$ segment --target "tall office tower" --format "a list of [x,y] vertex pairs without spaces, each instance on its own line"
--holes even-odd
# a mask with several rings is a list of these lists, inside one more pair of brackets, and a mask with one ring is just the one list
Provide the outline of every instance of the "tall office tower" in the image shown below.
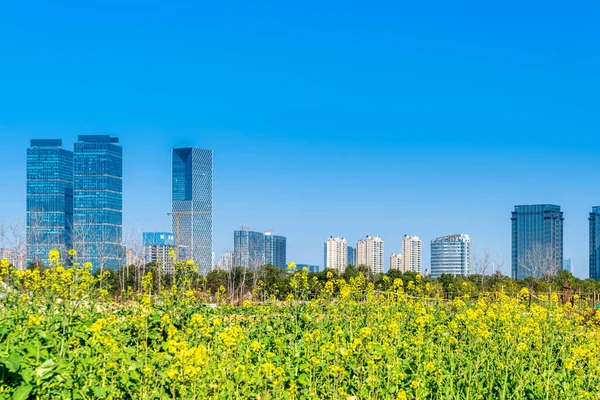
[[397,254],[394,253],[390,254],[390,270],[392,270],[393,269],[402,271],[402,254]]
[[348,252],[348,259],[347,264],[356,266],[357,258],[356,252],[356,248],[350,246],[349,245],[347,250]]
[[431,241],[431,278],[437,278],[444,274],[460,275],[464,276],[468,275],[471,262],[471,240],[469,236],[465,234],[454,234],[436,238]]
[[240,230],[234,231],[234,248],[233,261],[235,267],[243,267],[255,270],[264,265],[265,263],[265,238],[263,233],[250,231],[249,227],[242,226]]
[[348,247],[347,242],[345,238],[334,237],[330,236],[327,240],[325,244],[325,268],[334,269],[340,273],[344,272],[347,266],[348,258]]
[[412,272],[422,273],[422,242],[418,236],[409,236],[405,235],[403,239],[402,246],[403,251],[402,254],[402,268],[403,272],[413,271]]
[[286,237],[274,235],[273,231],[266,231],[264,234],[265,246],[265,264],[271,264],[276,266],[280,269],[287,269],[286,244]]
[[563,224],[564,218],[560,206],[545,204],[543,205],[525,205],[515,206],[515,211],[512,212],[512,277],[516,279],[522,279],[529,276],[538,277],[548,274],[555,274],[562,268],[563,260]]
[[91,262],[95,270],[107,268],[117,270],[124,262],[124,250],[122,243],[122,149],[117,138],[106,135],[80,135],[74,147],[74,247],[78,253],[78,258],[82,263]]
[[172,158],[172,216],[173,232],[176,237],[178,247],[185,248],[187,257],[198,264],[200,272],[204,274],[211,270],[213,265],[212,246],[213,200],[213,154],[211,150],[194,148],[173,149]]
[[31,140],[27,153],[27,232],[26,236],[27,264],[38,263],[48,264],[48,257],[50,250],[55,249],[59,250],[65,260],[67,251],[73,247],[73,153],[62,148],[62,140],[57,139],[53,140]]
[[366,238],[358,241],[356,250],[357,256],[357,262],[358,266],[365,265],[369,267],[373,273],[384,273],[384,241],[378,236],[374,237],[366,236]]
[[174,233],[164,232],[146,232],[142,234],[143,254],[143,259],[145,264],[151,263],[155,263],[163,272],[170,273],[174,272],[173,267],[173,262],[175,258],[176,241]]
[[600,206],[596,207],[593,207],[589,217],[589,276],[591,279],[600,280]]

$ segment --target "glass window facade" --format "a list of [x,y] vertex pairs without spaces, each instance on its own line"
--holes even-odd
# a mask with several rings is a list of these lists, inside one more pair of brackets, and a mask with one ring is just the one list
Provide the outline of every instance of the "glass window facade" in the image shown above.
[[62,140],[31,140],[27,153],[27,200],[26,204],[27,216],[27,249],[26,264],[39,262],[47,266],[49,250],[56,249],[66,258],[66,252],[73,247],[73,153],[62,148]]
[[593,207],[589,219],[589,265],[589,276],[591,279],[600,280],[600,206],[596,207]]
[[309,273],[316,273],[320,272],[320,266],[316,265],[304,264],[296,264],[296,270],[303,270],[305,267]]
[[265,242],[265,264],[271,264],[276,266],[281,269],[287,269],[286,244],[286,237],[275,235],[271,232],[265,232],[264,236]]
[[178,245],[186,249],[186,256],[198,264],[200,273],[206,273],[212,269],[213,201],[213,154],[211,150],[194,148],[173,149],[172,158],[172,195],[173,231],[178,239]]
[[444,274],[460,275],[465,276],[469,274],[471,259],[471,240],[469,236],[465,234],[455,234],[437,238],[431,241],[431,278],[437,278]]
[[107,135],[81,135],[74,146],[74,163],[73,167],[74,185],[74,246],[78,253],[78,258],[83,262],[91,262],[95,270],[107,268],[116,270],[124,263],[124,250],[122,244],[122,148],[118,144],[118,139]]
[[517,205],[512,213],[512,277],[516,279],[523,279],[529,276],[539,277],[547,273],[552,273],[563,268],[563,224],[564,218],[559,205]]
[[348,257],[347,264],[356,266],[356,248],[349,246],[347,248]]
[[234,231],[234,250],[233,259],[234,267],[243,267],[251,269],[256,269],[265,264],[265,237],[263,233],[251,231],[245,228],[243,228],[237,231]]

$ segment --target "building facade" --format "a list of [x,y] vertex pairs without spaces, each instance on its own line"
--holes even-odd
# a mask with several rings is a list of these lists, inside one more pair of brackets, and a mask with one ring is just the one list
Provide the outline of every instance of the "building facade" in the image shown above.
[[366,236],[366,238],[358,241],[356,249],[357,266],[365,265],[369,267],[373,273],[384,273],[384,241],[378,236],[374,237]]
[[187,257],[198,264],[199,272],[205,274],[212,268],[213,262],[212,242],[213,230],[213,154],[211,150],[195,148],[179,148],[172,151],[172,220],[173,230],[178,242],[178,247],[185,248]]
[[122,243],[122,149],[117,138],[106,135],[80,135],[74,146],[74,161],[73,165],[74,185],[74,246],[78,253],[78,259],[83,263],[88,262],[92,263],[94,269],[102,270],[106,268],[117,270],[124,262],[124,250]]
[[406,272],[410,271],[419,273],[420,275],[422,272],[422,242],[418,236],[411,236],[405,235],[403,239],[402,246],[402,271]]
[[264,265],[265,263],[265,237],[263,233],[250,231],[250,228],[242,226],[240,230],[234,231],[234,243],[233,262],[235,267],[243,267],[255,270]]
[[287,269],[286,242],[286,237],[282,236],[275,235],[272,231],[266,231],[264,234],[265,246],[265,264],[271,264],[276,266],[280,269]]
[[316,265],[304,264],[296,264],[296,269],[298,270],[302,270],[306,269],[307,272],[312,273],[316,273],[320,272],[320,266]]
[[522,279],[529,276],[538,277],[548,274],[556,274],[563,266],[563,226],[564,216],[559,206],[547,204],[541,205],[517,205],[512,213],[512,278],[517,279]]
[[177,245],[175,239],[175,235],[170,232],[144,232],[142,235],[142,244],[144,247],[143,259],[144,257],[144,264],[155,263],[163,272],[170,273],[174,272],[173,268],[173,264],[175,260],[175,249]]
[[348,264],[348,247],[346,239],[338,237],[334,238],[335,237],[330,236],[327,240],[324,246],[325,248],[325,268],[334,269],[340,273],[344,272]]
[[229,271],[233,269],[234,265],[233,260],[233,252],[231,251],[227,251],[223,253],[222,253],[218,262],[217,263],[216,268],[219,270]]
[[356,248],[349,246],[348,247],[347,251],[348,253],[348,259],[347,264],[356,266],[357,261],[356,254]]
[[596,207],[593,207],[589,217],[589,276],[591,279],[600,280],[600,206]]
[[402,254],[397,254],[393,253],[391,254],[390,255],[390,261],[389,259],[390,264],[389,268],[402,271]]
[[31,140],[30,146],[27,150],[27,183],[26,222],[27,226],[26,237],[26,264],[41,263],[48,266],[48,255],[51,249],[58,249],[65,260],[67,253],[73,246],[73,153],[62,148],[62,140],[58,139],[52,140]]
[[471,251],[471,240],[468,234],[454,234],[436,238],[431,241],[431,266],[430,277],[437,278],[444,274],[467,276],[469,274],[472,254]]

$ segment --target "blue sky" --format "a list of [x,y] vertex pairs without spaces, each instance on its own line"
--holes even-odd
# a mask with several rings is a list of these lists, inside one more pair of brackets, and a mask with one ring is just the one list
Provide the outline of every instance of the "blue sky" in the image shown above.
[[515,204],[552,203],[561,205],[565,214],[565,256],[572,258],[577,276],[588,277],[588,214],[592,205],[600,205],[598,174],[600,163],[600,4],[596,1],[410,2],[142,1],[3,2],[0,7],[0,186],[4,194],[0,203],[0,222],[25,217],[25,150],[30,138],[63,138],[69,148],[78,134],[104,133],[120,137],[124,150],[124,233],[169,229],[171,147],[198,146],[214,150],[215,228],[215,252],[232,248],[233,229],[246,224],[257,230],[272,229],[288,237],[288,258],[297,262],[323,264],[322,243],[329,235],[344,236],[353,242],[367,234],[382,236],[387,254],[400,251],[403,234],[418,234],[424,241],[424,265],[429,266],[429,241],[435,237],[458,232],[471,234],[476,250],[489,248],[504,255],[509,273],[510,213]]

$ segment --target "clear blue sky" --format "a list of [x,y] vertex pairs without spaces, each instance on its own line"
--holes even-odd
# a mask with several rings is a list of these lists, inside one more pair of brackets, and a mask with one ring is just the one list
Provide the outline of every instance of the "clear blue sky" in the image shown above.
[[233,230],[243,224],[259,230],[272,229],[288,237],[288,258],[297,262],[323,264],[323,242],[329,235],[344,236],[353,242],[367,234],[384,238],[386,255],[400,251],[403,234],[418,234],[424,241],[424,265],[429,267],[429,241],[434,237],[459,232],[471,234],[476,249],[492,248],[506,256],[505,274],[509,272],[510,212],[515,204],[552,203],[561,205],[565,214],[565,256],[573,259],[577,276],[588,277],[588,214],[592,205],[600,205],[600,3],[594,0],[565,2],[551,1],[422,1],[418,2],[144,1],[111,0],[107,1],[17,1],[0,3],[0,135],[3,152],[0,158],[0,222],[25,216],[25,150],[30,138],[63,138],[69,147],[78,134],[105,133],[120,137],[124,150],[124,232],[169,229],[171,147],[198,146],[214,150],[214,197],[216,210],[214,234],[216,254],[233,246]]

